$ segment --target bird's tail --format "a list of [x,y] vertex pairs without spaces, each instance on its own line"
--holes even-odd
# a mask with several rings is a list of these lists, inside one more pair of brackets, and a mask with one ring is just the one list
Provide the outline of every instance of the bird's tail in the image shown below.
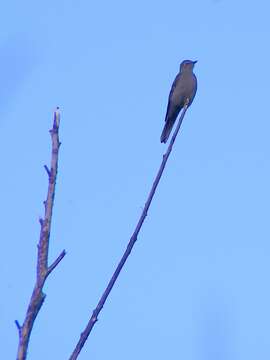
[[165,125],[162,132],[160,139],[161,143],[166,143],[169,137],[172,130],[173,124],[174,126],[174,121],[170,121],[168,118],[168,121],[166,121]]

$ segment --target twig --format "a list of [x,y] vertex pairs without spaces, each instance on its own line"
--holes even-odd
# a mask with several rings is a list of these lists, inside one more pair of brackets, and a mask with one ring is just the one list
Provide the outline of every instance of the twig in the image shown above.
[[51,174],[49,169],[47,165],[44,165],[44,167],[47,173],[49,178],[50,178],[50,176]]
[[18,320],[15,320],[15,324],[19,332],[20,335],[21,327],[19,323]]
[[92,314],[92,315],[84,331],[81,333],[80,338],[69,360],[76,360],[87,339],[93,328],[98,319],[98,316],[104,305],[119,275],[125,263],[131,252],[146,216],[156,190],[168,159],[182,122],[188,107],[188,100],[184,107],[180,117],[175,131],[171,139],[170,143],[166,152],[163,156],[163,159],[149,194],[143,210],[135,229],[130,239],[126,249],[111,278],[105,290]]
[[66,254],[66,252],[67,251],[63,250],[54,262],[48,267],[47,272],[47,276],[45,277],[49,277],[48,276],[55,268],[60,262]]
[[59,135],[60,115],[58,107],[54,113],[53,127],[50,131],[52,142],[51,163],[51,167],[50,171],[45,165],[45,168],[49,176],[49,183],[46,201],[44,202],[45,208],[44,219],[40,218],[39,221],[41,226],[39,242],[38,243],[37,267],[36,280],[23,324],[21,327],[16,319],[15,323],[19,331],[19,342],[17,356],[17,360],[25,360],[27,355],[27,351],[30,337],[36,317],[44,301],[46,296],[43,292],[43,287],[47,277],[54,269],[63,258],[65,255],[65,251],[62,252],[52,265],[48,267],[48,255],[51,224],[52,214],[54,201],[56,181],[58,165],[58,158],[60,142],[59,141]]

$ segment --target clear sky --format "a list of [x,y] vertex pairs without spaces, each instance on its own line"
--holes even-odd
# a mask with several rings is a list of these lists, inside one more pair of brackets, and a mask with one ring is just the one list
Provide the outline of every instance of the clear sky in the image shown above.
[[217,0],[169,1],[123,1],[49,0],[45,2],[31,1],[7,1],[2,3],[0,18],[0,68],[1,188],[0,337],[2,359],[15,359],[18,338],[14,320],[22,322],[34,283],[39,224],[47,189],[47,176],[42,166],[50,161],[50,139],[48,131],[51,126],[53,110],[59,105],[62,116],[60,135],[62,143],[50,248],[51,262],[65,248],[68,254],[44,286],[47,298],[36,321],[29,348],[29,360],[68,359],[122,253],[138,219],[166,147],[159,140],[163,125],[169,91],[181,61],[185,59],[199,60],[194,69],[198,79],[198,93],[185,118],[171,157],[133,252],[101,315],[79,359],[130,359],[240,360],[267,359],[270,355],[269,214],[270,192],[269,148],[270,12],[269,1]]

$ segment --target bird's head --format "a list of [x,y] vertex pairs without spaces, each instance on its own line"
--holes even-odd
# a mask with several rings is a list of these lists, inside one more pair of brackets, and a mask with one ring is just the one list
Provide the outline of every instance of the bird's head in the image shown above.
[[181,73],[183,71],[192,71],[194,67],[194,66],[197,62],[198,61],[184,60],[180,65],[180,69]]

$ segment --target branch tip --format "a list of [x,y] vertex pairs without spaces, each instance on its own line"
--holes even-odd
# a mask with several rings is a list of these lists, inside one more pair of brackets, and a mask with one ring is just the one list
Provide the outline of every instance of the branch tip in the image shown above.
[[53,129],[58,129],[60,124],[60,114],[59,107],[57,107],[54,113]]

